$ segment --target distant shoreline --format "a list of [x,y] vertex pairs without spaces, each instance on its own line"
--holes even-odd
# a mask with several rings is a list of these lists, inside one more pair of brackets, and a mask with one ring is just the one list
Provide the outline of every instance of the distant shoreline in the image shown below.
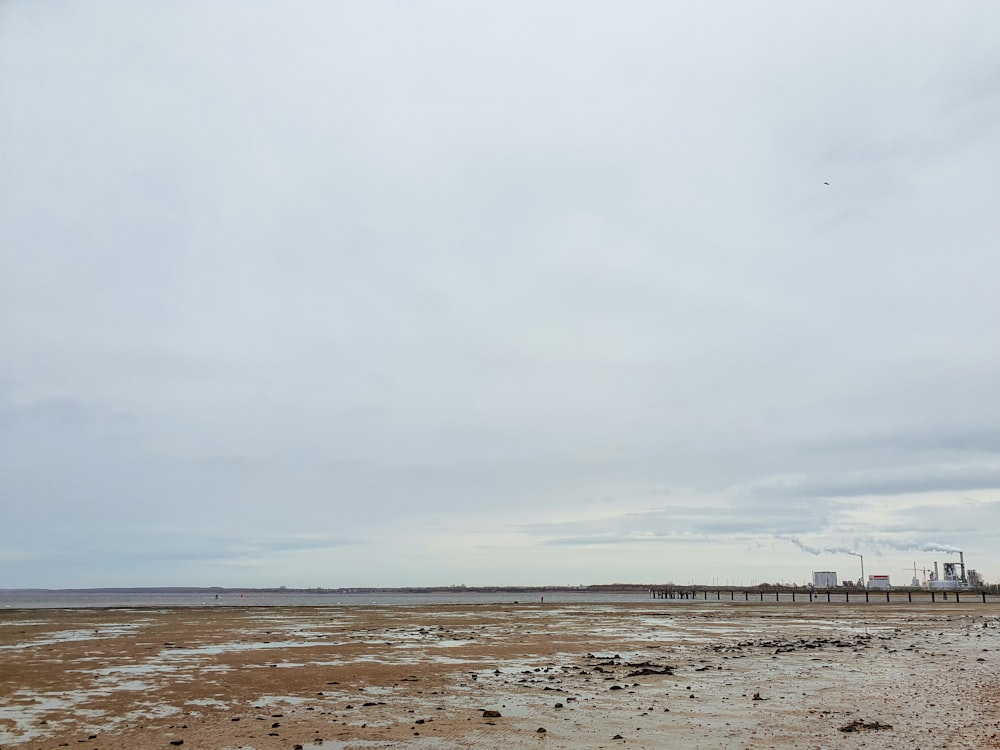
[[251,593],[288,594],[383,594],[512,593],[578,592],[584,593],[609,592],[614,593],[645,592],[657,586],[653,584],[598,584],[585,586],[439,586],[417,587],[347,587],[331,588],[317,587],[307,588],[273,587],[103,587],[77,588],[0,588],[0,594],[50,593],[97,594],[243,594]]

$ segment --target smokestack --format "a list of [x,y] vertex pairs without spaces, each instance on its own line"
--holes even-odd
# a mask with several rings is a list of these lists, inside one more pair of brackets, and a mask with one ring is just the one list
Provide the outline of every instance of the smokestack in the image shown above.
[[959,551],[960,561],[960,570],[961,568],[960,578],[964,585],[966,581],[966,574],[964,562],[964,553],[961,551]]
[[939,580],[938,567],[938,562],[934,560],[934,578],[935,580]]

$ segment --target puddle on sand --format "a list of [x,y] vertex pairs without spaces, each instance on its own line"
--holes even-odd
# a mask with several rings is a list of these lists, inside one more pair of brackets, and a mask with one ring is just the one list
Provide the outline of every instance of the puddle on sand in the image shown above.
[[[90,697],[87,693],[80,691],[73,691],[56,694],[43,694],[24,691],[20,691],[13,696],[13,702],[0,708],[0,745],[22,743],[47,734],[81,717],[96,718],[105,715],[105,711],[78,709],[77,705]],[[54,712],[70,717],[62,720],[47,719],[46,716]]]
[[156,689],[152,684],[136,680],[120,680],[113,678],[101,678],[95,682],[102,687],[112,691],[148,691]]
[[401,654],[386,655],[376,654],[364,654],[350,658],[333,661],[309,661],[308,666],[342,666],[350,664],[376,664],[417,666],[430,664],[451,665],[483,663],[481,658],[460,658],[442,655],[429,655],[420,651],[409,651],[405,655]]
[[44,634],[32,640],[0,646],[0,650],[21,650],[69,642],[96,640],[121,637],[142,627],[145,623],[115,623],[103,625],[100,629],[76,629],[52,632]]
[[139,703],[140,708],[127,713],[123,716],[123,720],[127,722],[139,719],[164,718],[181,712],[181,708],[167,704],[151,703]]
[[169,672],[176,672],[179,668],[173,665],[159,664],[139,664],[105,667],[89,670],[70,670],[74,672],[82,672],[106,677],[114,675],[129,675],[133,676]]
[[307,697],[284,695],[285,696],[271,695],[265,695],[249,703],[255,708],[260,708],[282,704],[291,705],[298,705],[310,702],[314,702],[319,696],[305,698]]
[[232,641],[219,644],[214,644],[202,646],[170,648],[161,652],[160,657],[172,661],[190,657],[209,656],[246,651],[292,648],[315,647],[319,645],[327,645],[314,642],[290,641]]
[[476,645],[476,641],[469,639],[465,640],[457,639],[442,639],[440,640],[432,640],[428,642],[411,642],[396,644],[401,648],[449,648],[464,647]]
[[185,705],[189,705],[211,707],[228,708],[230,704],[218,699],[210,698],[205,698],[201,699],[190,699],[185,701]]
[[[359,748],[397,748],[401,744],[397,741],[361,740],[357,739],[344,742],[333,740],[325,741],[321,744],[305,744],[302,750],[355,750]],[[440,748],[452,748],[454,744],[441,738],[428,737],[426,738],[412,738],[406,741],[405,746],[414,750],[434,750]],[[236,750],[253,750],[249,747]]]

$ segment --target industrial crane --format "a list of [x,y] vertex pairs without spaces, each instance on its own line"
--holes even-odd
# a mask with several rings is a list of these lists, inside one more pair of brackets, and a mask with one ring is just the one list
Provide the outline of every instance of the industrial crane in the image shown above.
[[[917,563],[914,561],[912,568],[913,577],[912,582],[912,587],[921,587],[926,582],[929,569],[927,568],[920,568],[923,578],[917,578]],[[910,572],[910,567],[905,569],[900,569]]]

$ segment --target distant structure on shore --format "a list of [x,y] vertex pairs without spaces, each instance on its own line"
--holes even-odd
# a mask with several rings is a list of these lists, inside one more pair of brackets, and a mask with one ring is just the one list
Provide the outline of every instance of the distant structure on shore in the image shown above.
[[831,571],[814,571],[812,574],[812,578],[813,586],[817,588],[836,588],[838,585],[838,573]]
[[[921,589],[936,591],[951,591],[982,588],[984,584],[983,577],[974,569],[966,569],[963,551],[953,550],[959,557],[959,562],[943,562],[943,574],[939,569],[939,563],[935,560],[932,571],[923,567],[923,579],[917,576],[918,568],[917,563],[913,562],[913,576],[909,586],[902,588]],[[836,571],[812,571],[812,587],[816,589],[825,589],[856,586],[863,589],[887,591],[892,588],[889,575],[873,574],[864,577],[863,555],[851,552],[862,560],[862,577],[858,579],[857,584],[847,580],[840,583]]]
[[959,563],[947,562],[943,563],[943,577],[939,577],[937,560],[934,564],[934,569],[929,578],[927,584],[928,588],[938,590],[947,590],[960,589],[968,587],[980,587],[984,584],[981,575],[973,569],[966,570],[964,562],[964,552],[958,551]]

